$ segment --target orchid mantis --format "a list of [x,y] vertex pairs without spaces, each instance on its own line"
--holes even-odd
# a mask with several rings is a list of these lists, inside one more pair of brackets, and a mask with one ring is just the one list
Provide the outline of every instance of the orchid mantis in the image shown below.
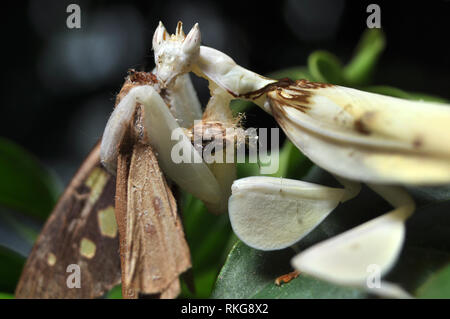
[[[393,210],[342,234],[315,245],[297,255],[292,261],[293,266],[301,272],[339,284],[369,289],[366,284],[367,272],[371,265],[379,267],[381,276],[387,273],[395,263],[401,249],[405,234],[405,220],[414,212],[414,202],[400,185],[434,185],[450,182],[450,107],[442,104],[403,100],[334,85],[306,81],[276,80],[264,77],[241,67],[225,54],[212,48],[201,46],[191,57],[188,63],[180,66],[180,61],[186,60],[186,53],[181,54],[171,47],[165,27],[160,23],[155,33],[156,43],[154,42],[156,73],[160,75],[162,81],[169,83],[182,74],[190,71],[208,80],[212,97],[205,112],[213,108],[217,114],[229,114],[228,102],[234,98],[251,100],[265,111],[273,115],[290,140],[317,165],[332,173],[344,185],[344,189],[330,188],[298,181],[265,177],[252,177],[235,181],[229,201],[229,215],[234,231],[242,241],[255,248],[263,250],[281,249],[293,245],[304,237],[330,213],[341,202],[356,196],[359,191],[359,182],[365,182],[393,206]],[[384,281],[381,286],[369,291],[385,296],[400,297],[408,296],[401,288]]]
[[[201,121],[200,126],[218,122],[219,129],[225,131],[227,127],[231,127],[235,125],[231,112],[215,112],[213,109],[221,105],[220,110],[225,109],[231,99],[227,96],[216,96],[211,100],[203,118],[199,101],[187,73],[197,57],[200,49],[200,33],[198,25],[194,26],[187,36],[183,33],[181,21],[177,27],[176,34],[170,36],[160,28],[156,30],[153,40],[153,49],[157,52],[163,47],[169,54],[162,56],[154,55],[158,62],[158,67],[154,71],[158,81],[153,85],[137,85],[130,89],[114,110],[106,126],[103,136],[101,147],[101,159],[103,164],[111,173],[115,174],[116,164],[120,145],[138,104],[142,104],[145,116],[143,120],[144,132],[148,141],[157,152],[159,164],[162,169],[177,185],[205,202],[210,212],[219,213],[226,211],[228,198],[231,192],[230,188],[235,176],[235,163],[211,164],[209,165],[203,161],[201,155],[192,144],[188,133],[194,126],[196,120]],[[173,159],[173,151],[176,145],[184,152],[184,156],[193,159],[189,162],[175,163]],[[176,141],[172,138],[173,132],[178,132]]]
[[[235,177],[235,163],[206,163],[191,141],[191,137],[195,138],[196,131],[226,131],[227,127],[236,124],[230,113],[207,112],[202,116],[201,108],[188,73],[172,76],[163,67],[153,73],[131,71],[117,98],[117,104],[106,126],[100,147],[101,162],[110,173],[117,174],[115,215],[119,230],[122,279],[122,293],[125,298],[136,298],[141,294],[149,294],[165,298],[175,298],[180,292],[179,276],[191,267],[189,250],[176,208],[177,204],[161,172],[160,168],[179,186],[204,201],[209,211],[216,213],[224,212],[227,207],[227,200],[231,193],[231,185]],[[166,47],[176,59],[176,68],[170,68],[170,71],[184,72],[198,53],[200,45],[200,34],[197,25],[185,36],[180,22],[175,35],[156,33],[153,40],[153,45],[156,51],[164,39]],[[222,103],[229,104],[228,97],[211,99],[211,109]],[[183,152],[182,157],[187,157],[189,161],[178,163],[174,159],[177,147]]]

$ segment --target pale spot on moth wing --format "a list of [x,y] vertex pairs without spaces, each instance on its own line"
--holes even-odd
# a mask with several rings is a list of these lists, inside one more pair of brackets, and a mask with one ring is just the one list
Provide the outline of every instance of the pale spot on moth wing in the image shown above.
[[99,210],[97,215],[98,217],[98,222],[100,230],[100,233],[104,236],[110,237],[111,238],[115,238],[117,234],[118,228],[115,216],[114,206],[110,206],[105,209],[101,210]]
[[56,262],[57,258],[56,258],[55,254],[54,254],[50,252],[49,254],[48,252],[47,258],[47,262],[49,266],[54,266]]
[[[31,252],[23,269],[21,277],[16,287],[15,294],[17,298],[50,299],[59,298],[94,298],[102,296],[113,287],[120,283],[121,274],[118,235],[114,238],[102,236],[99,230],[97,211],[114,205],[115,185],[115,178],[108,175],[100,163],[99,152],[100,148],[98,143],[81,166],[62,195],[45,225]],[[71,289],[66,286],[67,272],[67,265],[75,263],[80,266],[81,274],[81,289]],[[90,259],[80,254],[80,244],[82,238],[88,238],[95,243],[96,256]],[[96,202],[92,204],[89,199],[91,188],[96,188],[100,193]],[[98,176],[108,177],[104,187],[97,188],[96,182],[104,183],[105,179]],[[98,172],[103,170],[104,174]]]
[[95,256],[96,250],[96,246],[94,242],[87,238],[83,238],[80,243],[80,254],[85,257],[89,259],[91,259]]
[[96,203],[103,191],[104,187],[109,179],[109,175],[102,169],[99,167],[95,167],[87,179],[85,183],[85,185],[89,187],[91,190],[89,197],[89,202],[93,204]]

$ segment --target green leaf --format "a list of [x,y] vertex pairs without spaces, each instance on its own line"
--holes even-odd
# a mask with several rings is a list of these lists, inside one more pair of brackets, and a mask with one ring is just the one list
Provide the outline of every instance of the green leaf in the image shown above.
[[45,220],[51,211],[56,202],[58,194],[55,181],[47,171],[40,164],[33,155],[14,143],[4,138],[0,138],[0,177],[0,205],[25,213],[41,220]]
[[363,85],[369,83],[377,62],[386,45],[385,37],[381,29],[367,29],[362,36],[360,41],[357,47],[356,52],[353,58],[344,69],[344,77],[350,86],[354,86]]
[[431,102],[443,103],[447,103],[450,101],[448,100],[443,98],[428,94],[425,93],[409,92],[409,96],[410,95],[412,100],[426,101]]
[[0,292],[0,299],[14,299],[14,295],[12,294]]
[[122,285],[120,284],[114,287],[107,293],[106,298],[109,299],[123,299],[122,292]]
[[309,80],[313,80],[313,78],[311,74],[306,67],[291,67],[293,68],[288,68],[276,71],[269,74],[268,77],[275,79],[290,78],[288,79],[294,80],[305,79]]
[[[277,171],[269,176],[289,178],[300,178],[304,176],[313,165],[311,161],[301,153],[298,149],[290,140],[286,139],[279,153],[279,167]],[[248,157],[245,163],[237,163],[237,178],[242,178],[252,176],[260,176],[260,163],[249,163]]]
[[431,276],[418,290],[416,294],[418,298],[435,298],[446,299],[450,298],[450,264],[448,264],[439,271]]
[[417,293],[417,289],[421,286],[440,269],[449,263],[450,259],[450,238],[448,235],[450,232],[450,216],[448,212],[450,209],[450,201],[438,202],[427,202],[426,198],[420,200],[420,192],[414,195],[418,206],[415,212],[406,222],[406,237],[403,249],[397,263],[392,271],[388,274],[387,278],[391,281],[401,283],[403,287],[412,293]]
[[331,53],[324,51],[316,51],[309,55],[308,60],[308,68],[310,73],[315,81],[326,83],[339,84],[345,84],[345,79],[343,75],[343,71],[341,63],[337,57]]
[[357,289],[340,287],[309,277],[302,275],[288,283],[280,286],[275,285],[274,280],[279,276],[292,271],[290,268],[290,260],[294,254],[294,250],[288,249],[271,252],[265,252],[256,250],[247,246],[241,242],[237,242],[230,253],[227,260],[218,277],[212,296],[212,298],[325,298],[361,298],[367,295]]
[[[417,207],[414,213],[406,222],[406,237],[403,249],[396,265],[386,276],[386,280],[399,284],[413,295],[419,286],[450,260],[450,214],[450,192],[446,191],[447,187],[408,187],[408,192],[414,197]],[[357,197],[340,205],[309,235],[300,242],[299,248],[303,249],[323,240],[341,233],[346,230],[354,227],[393,209],[386,201],[367,187],[363,185],[361,192]],[[334,187],[341,187],[330,174],[314,165],[304,180]]]
[[[418,207],[406,224],[406,240],[398,262],[392,271],[386,276],[387,280],[398,284],[414,295],[429,280],[450,261],[450,214],[450,193],[447,186],[440,187],[409,187],[408,191],[412,194]],[[301,276],[290,283],[280,288],[273,285],[273,280],[278,276],[290,271],[290,259],[294,251],[264,252],[254,250],[241,243],[240,249],[232,252],[228,258],[221,272],[213,293],[214,298],[239,298],[243,297],[254,298],[305,298],[309,297],[320,298],[343,298],[347,296],[353,297],[346,294],[350,288],[339,287],[345,291],[335,290],[331,284],[328,290],[313,290],[322,286],[307,282],[317,288],[309,288],[315,293],[307,296],[298,282],[299,278],[303,280],[316,280],[311,278]],[[300,251],[330,237],[334,236],[387,212],[393,209],[386,201],[364,185],[359,195],[355,198],[339,205],[323,222],[299,243],[297,247]],[[329,173],[314,165],[302,180],[333,187],[342,187]],[[358,297],[364,296],[360,291]]]
[[393,87],[389,86],[381,85],[379,86],[371,86],[362,88],[366,91],[395,97],[412,100],[421,100],[430,102],[445,103],[449,103],[446,99],[426,94],[421,93],[417,93],[407,92],[398,88]]
[[39,233],[39,230],[42,228],[43,222],[40,222],[35,219],[16,211],[12,211],[4,208],[0,208],[0,245],[1,245],[23,256],[27,256],[32,247],[33,244]]
[[247,158],[246,163],[237,163],[237,178],[242,178],[252,176],[256,176],[260,175],[260,169],[258,163],[249,163]]
[[[397,283],[411,293],[422,298],[449,298],[450,222],[450,185],[435,187],[407,187],[408,191],[415,199],[418,208],[406,224],[407,233],[404,246],[399,260],[392,271],[386,276],[386,280]],[[230,253],[216,283],[212,296],[218,298],[333,298],[366,297],[366,293],[351,288],[339,287],[305,276],[301,276],[280,287],[275,286],[273,282],[276,277],[291,271],[290,260],[294,253],[289,250],[270,252],[257,251],[238,241]],[[351,62],[343,69],[338,59],[330,53],[318,50],[309,56],[308,63],[310,80],[355,86],[365,85],[369,82],[379,58],[385,46],[385,39],[382,31],[373,29],[366,32],[359,43],[357,52]],[[355,198],[340,205],[313,231],[297,245],[300,250],[350,229],[391,210],[390,205],[383,199],[368,188],[363,186],[361,193]],[[301,163],[301,155],[293,153],[295,147],[287,142],[280,151],[280,169],[274,176],[295,177],[296,168],[309,167]],[[407,99],[440,102],[447,102],[446,100],[426,94],[408,92],[388,86],[371,86],[363,88],[368,91]],[[303,179],[318,184],[341,187],[329,173],[314,166]],[[253,165],[246,164],[238,166],[239,177],[255,175],[259,175],[259,170]],[[283,70],[276,76],[295,78],[295,76],[287,75],[290,71]],[[309,78],[301,74],[300,78]]]
[[232,100],[230,104],[230,107],[234,115],[235,116],[236,116],[241,113],[244,113],[251,108],[256,105],[253,102],[245,100],[237,99],[233,100]]
[[271,175],[275,177],[296,178],[300,178],[305,175],[312,166],[312,162],[299,151],[299,149],[289,140],[287,138],[279,154],[279,168],[277,172]]
[[190,195],[185,193],[182,201],[183,213],[183,223],[186,236],[191,252],[193,278],[194,276],[195,294],[191,293],[187,289],[183,289],[182,297],[186,297],[205,298],[209,297],[217,275],[226,257],[227,249],[232,232],[227,214],[215,215],[209,213],[204,205],[201,201]]
[[392,87],[390,86],[380,85],[378,86],[373,86],[365,87],[364,90],[369,92],[376,93],[384,95],[396,97],[406,99],[413,99],[412,95],[405,91],[398,88]]
[[15,288],[20,277],[21,273],[23,267],[25,262],[25,258],[14,252],[0,245],[0,291],[10,293],[14,293]]
[[415,198],[416,204],[421,206],[429,204],[433,204],[443,202],[450,200],[450,185],[444,185],[440,186],[429,186],[427,187],[423,186],[407,187],[408,192]]

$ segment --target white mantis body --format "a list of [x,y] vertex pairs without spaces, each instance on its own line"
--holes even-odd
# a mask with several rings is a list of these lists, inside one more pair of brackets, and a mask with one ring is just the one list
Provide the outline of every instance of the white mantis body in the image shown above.
[[[395,263],[404,241],[405,228],[404,221],[414,212],[414,201],[399,185],[434,185],[450,182],[450,109],[448,105],[408,101],[337,86],[303,81],[278,81],[264,77],[241,67],[225,54],[211,48],[200,46],[198,50],[178,51],[169,42],[161,22],[155,33],[154,43],[156,72],[163,82],[170,84],[179,76],[191,71],[209,81],[212,96],[206,110],[213,110],[229,119],[229,101],[234,98],[250,99],[273,116],[291,141],[316,164],[330,172],[344,185],[344,189],[336,189],[298,181],[265,177],[251,177],[234,182],[229,203],[229,214],[234,231],[242,241],[255,248],[263,250],[281,249],[294,244],[306,235],[317,225],[341,202],[356,196],[359,191],[359,182],[365,182],[391,204],[395,209],[342,234],[315,245],[297,255],[292,262],[295,268],[305,273],[339,284],[366,288],[367,267],[372,264],[379,265],[382,274],[387,273]],[[164,131],[156,120],[148,119],[148,128],[158,127],[148,138],[158,145],[163,169],[174,180],[199,198],[213,201],[224,195],[224,188],[203,168],[190,168],[181,179],[176,176],[180,172],[163,158],[171,144],[167,134],[176,124],[165,125]],[[157,110],[153,113],[167,113],[158,99],[148,92],[146,97],[134,96],[137,101]],[[380,289],[371,291],[380,295],[402,297],[407,296],[399,287],[384,282]],[[106,146],[115,144],[108,140]]]
[[[202,119],[201,107],[187,71],[198,55],[200,44],[200,32],[196,24],[186,37],[179,22],[175,35],[169,36],[166,31],[158,27],[153,39],[153,47],[157,52],[162,44],[169,54],[170,64],[161,57],[158,57],[161,67],[153,70],[159,82],[154,86],[148,85],[142,85],[132,88],[116,107],[107,123],[102,139],[101,150],[101,159],[103,164],[111,173],[115,174],[117,158],[120,145],[138,104],[143,106],[145,116],[143,120],[146,137],[148,141],[156,150],[160,167],[175,183],[185,190],[204,201],[210,211],[220,213],[226,210],[228,198],[231,192],[230,188],[235,176],[235,167],[234,163],[218,165],[208,165],[202,159],[201,155],[194,147],[186,134],[179,134],[179,140],[172,140],[172,133],[176,130],[181,131],[180,127],[189,128],[194,125],[194,121]],[[172,152],[176,144],[182,147],[186,157],[193,158],[192,162],[173,163]],[[224,125],[233,125],[232,121],[231,112],[218,114]],[[210,112],[204,121],[215,121],[216,112]],[[212,105],[223,103],[222,99],[215,98]],[[161,89],[166,90],[165,95],[167,102],[160,93]],[[224,103],[228,105],[229,99],[225,99]]]

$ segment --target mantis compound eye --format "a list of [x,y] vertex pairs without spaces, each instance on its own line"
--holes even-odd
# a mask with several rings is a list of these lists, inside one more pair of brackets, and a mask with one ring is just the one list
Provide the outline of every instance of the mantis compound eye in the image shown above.
[[191,67],[195,62],[198,57],[200,48],[201,38],[200,30],[198,24],[195,24],[187,36],[183,33],[182,23],[178,22],[176,33],[169,36],[163,24],[160,22],[154,34],[153,41],[153,47],[155,59],[156,71],[157,76],[162,85],[167,87],[179,75],[191,71]]

